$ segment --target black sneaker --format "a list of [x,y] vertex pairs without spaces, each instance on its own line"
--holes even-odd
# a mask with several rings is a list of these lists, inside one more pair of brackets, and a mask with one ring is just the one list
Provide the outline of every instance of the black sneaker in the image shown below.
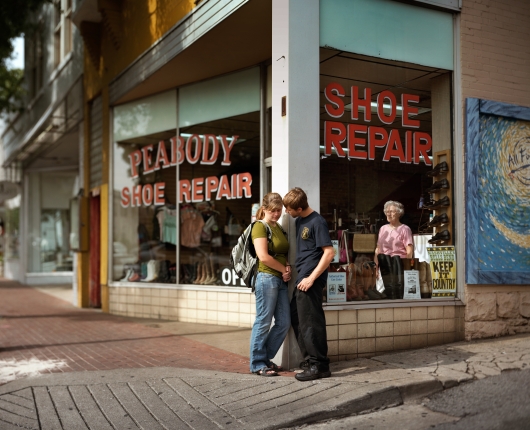
[[321,378],[326,378],[331,376],[331,372],[329,369],[325,371],[319,369],[317,365],[313,364],[307,370],[306,368],[303,372],[295,374],[295,378],[300,381],[304,381],[315,380]]
[[305,370],[309,369],[310,365],[309,360],[308,361],[307,359],[301,362],[300,361],[299,367],[300,369]]

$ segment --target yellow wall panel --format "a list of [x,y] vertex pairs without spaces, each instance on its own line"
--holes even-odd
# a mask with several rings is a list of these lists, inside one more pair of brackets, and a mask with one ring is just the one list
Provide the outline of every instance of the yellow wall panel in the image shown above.
[[96,70],[94,66],[89,59],[85,60],[85,76],[86,92],[88,101],[100,92],[103,86],[108,86],[109,82],[132,63],[144,52],[166,33],[195,7],[195,0],[123,0],[121,8],[121,20],[109,19],[101,29],[101,51],[100,70]]
[[[117,3],[99,0],[98,4],[103,10],[104,18],[100,28],[101,34],[99,64],[95,64],[85,48],[84,69],[84,89],[85,115],[88,111],[88,103],[101,93],[102,99],[102,165],[103,175],[100,190],[101,206],[100,210],[101,222],[100,275],[102,310],[109,312],[108,279],[108,260],[109,226],[110,220],[108,196],[109,188],[111,139],[110,130],[109,83],[190,12],[195,6],[195,0],[122,0],[120,10],[114,9]],[[89,257],[87,252],[79,257],[79,283],[80,287],[78,301],[81,307],[88,306],[88,287]],[[84,132],[85,157],[90,140],[88,122]],[[86,184],[90,183],[88,162],[86,163],[84,175]]]

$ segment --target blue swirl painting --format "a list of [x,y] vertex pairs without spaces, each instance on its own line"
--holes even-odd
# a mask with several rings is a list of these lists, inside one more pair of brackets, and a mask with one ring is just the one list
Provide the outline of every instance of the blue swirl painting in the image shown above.
[[477,233],[478,269],[482,271],[525,272],[530,271],[530,122],[481,113],[479,117],[480,138],[479,143],[479,156],[477,184],[477,193],[479,198],[477,216],[478,226]]

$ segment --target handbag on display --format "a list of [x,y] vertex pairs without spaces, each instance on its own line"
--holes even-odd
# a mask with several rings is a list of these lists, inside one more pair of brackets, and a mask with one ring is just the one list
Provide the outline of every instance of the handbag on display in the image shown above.
[[346,231],[344,230],[338,230],[339,244],[339,262],[340,264],[344,264],[349,263],[348,247],[348,243]]
[[377,245],[377,234],[365,234],[355,233],[353,241],[353,251],[357,253],[371,253],[375,252],[375,249]]

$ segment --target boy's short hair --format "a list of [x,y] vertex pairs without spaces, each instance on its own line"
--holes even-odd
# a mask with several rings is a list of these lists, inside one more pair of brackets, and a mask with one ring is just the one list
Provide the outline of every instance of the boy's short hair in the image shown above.
[[295,210],[299,208],[303,210],[307,209],[309,207],[306,193],[299,187],[296,187],[292,189],[284,196],[283,201],[284,206]]

